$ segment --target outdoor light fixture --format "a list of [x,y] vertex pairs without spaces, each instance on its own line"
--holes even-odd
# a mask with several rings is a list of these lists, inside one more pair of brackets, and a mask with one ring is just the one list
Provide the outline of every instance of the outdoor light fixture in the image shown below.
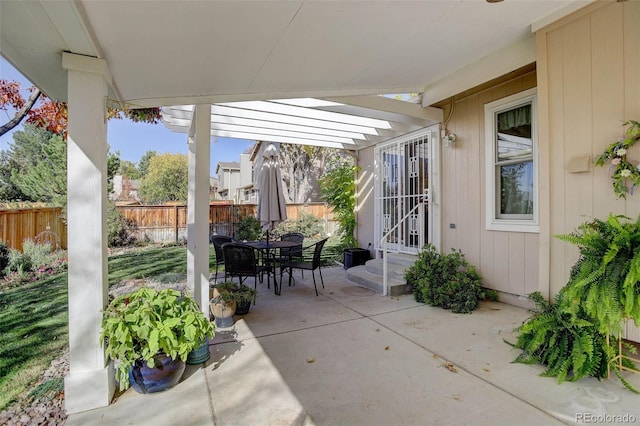
[[445,147],[450,148],[452,147],[454,142],[456,139],[456,135],[452,133],[451,134],[447,134],[447,135],[443,137],[443,142],[445,146]]

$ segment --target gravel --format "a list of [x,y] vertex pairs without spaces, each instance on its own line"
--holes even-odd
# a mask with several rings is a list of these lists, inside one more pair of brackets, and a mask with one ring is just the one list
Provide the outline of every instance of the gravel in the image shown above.
[[[64,394],[63,390],[54,390],[36,398],[26,396],[6,409],[0,412],[0,425],[5,426],[18,426],[45,425],[52,426],[65,424],[67,417],[64,406]],[[62,380],[68,374],[69,368],[69,353],[67,347],[62,354],[52,361],[48,369],[43,373],[38,381],[31,390],[35,389],[40,385],[52,379]]]

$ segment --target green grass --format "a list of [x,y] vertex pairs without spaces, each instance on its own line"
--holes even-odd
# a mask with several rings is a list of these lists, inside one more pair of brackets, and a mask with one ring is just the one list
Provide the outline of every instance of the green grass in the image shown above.
[[[49,365],[52,360],[57,357],[68,343],[67,272],[39,281],[0,291],[0,410],[5,409],[11,402],[24,395],[32,387]],[[109,269],[108,282],[111,286],[124,280],[146,278],[157,278],[163,280],[175,280],[177,275],[186,275],[186,249],[183,245],[169,247],[135,249],[124,254],[111,256],[108,260]],[[341,257],[342,250],[330,238],[323,251],[323,262],[331,263],[334,257]],[[210,251],[210,270],[215,267],[215,253],[211,246]]]
[[[39,281],[0,291],[0,410],[5,409],[10,403],[23,395],[39,378],[48,367],[51,361],[59,355],[68,343],[68,321],[67,272]],[[109,286],[124,280],[141,278],[167,277],[171,274],[186,274],[186,247],[172,247],[137,249],[128,253],[109,257]],[[214,264],[215,254],[211,248],[210,264]]]

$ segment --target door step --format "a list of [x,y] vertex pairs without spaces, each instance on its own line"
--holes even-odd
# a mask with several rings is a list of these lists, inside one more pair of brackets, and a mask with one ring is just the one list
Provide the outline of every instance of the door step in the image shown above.
[[[405,282],[404,275],[406,270],[416,262],[416,256],[401,254],[387,253],[388,295],[393,296],[412,293],[412,287]],[[380,293],[383,292],[383,259],[373,259],[368,261],[365,265],[357,266],[347,269],[346,274],[348,280],[352,282]]]

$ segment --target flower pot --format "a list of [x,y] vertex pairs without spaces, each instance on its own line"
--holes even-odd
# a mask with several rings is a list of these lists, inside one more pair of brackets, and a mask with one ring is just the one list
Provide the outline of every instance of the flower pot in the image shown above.
[[146,362],[139,360],[135,364],[129,371],[129,380],[132,387],[138,392],[143,394],[159,392],[167,389],[177,384],[182,376],[186,367],[186,363],[179,359],[175,360],[164,354],[154,355],[155,367],[149,367]]
[[186,363],[190,365],[194,365],[203,363],[210,359],[209,345],[209,341],[207,338],[204,343],[190,352],[187,357]]
[[223,328],[232,326],[234,322],[233,315],[236,310],[236,301],[224,302],[218,298],[214,298],[210,300],[210,307],[211,311],[215,318],[215,323],[217,327]]
[[237,306],[236,308],[235,315],[245,315],[249,312],[251,304],[251,300],[242,300],[238,302],[237,301]]

